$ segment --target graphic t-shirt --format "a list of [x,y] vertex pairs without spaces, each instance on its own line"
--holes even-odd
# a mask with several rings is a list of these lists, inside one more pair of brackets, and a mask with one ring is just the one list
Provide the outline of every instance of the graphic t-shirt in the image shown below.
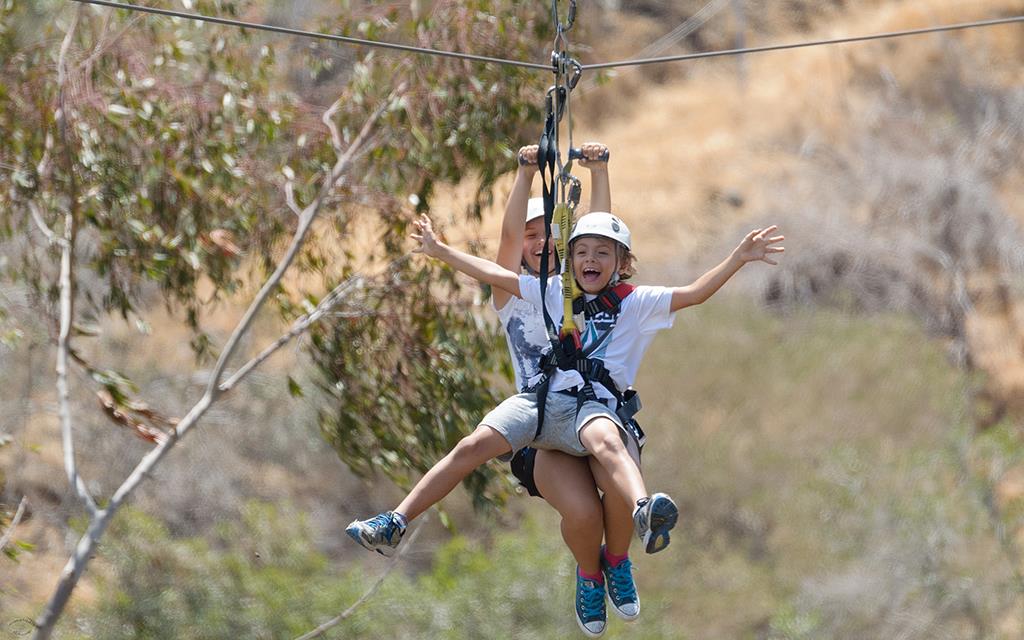
[[[608,327],[614,327],[590,357],[603,360],[606,368],[619,389],[623,390],[633,385],[644,354],[657,332],[672,326],[675,316],[671,309],[672,288],[639,285],[622,302],[617,318],[608,312],[601,312],[590,318],[580,332],[584,350],[605,334]],[[563,302],[560,278],[555,276],[548,280],[545,293],[548,312],[556,323],[561,324]],[[540,316],[541,303],[539,278],[523,274],[520,278],[520,291],[522,298],[536,309],[535,313]],[[551,392],[583,385],[579,372],[556,370],[550,388]],[[594,390],[599,397],[614,398],[613,394],[598,383],[594,383]],[[588,295],[588,300],[596,297]]]
[[497,312],[505,334],[514,369],[516,390],[522,392],[540,378],[539,364],[542,354],[549,344],[543,318],[539,309],[522,299],[511,296],[504,306]]

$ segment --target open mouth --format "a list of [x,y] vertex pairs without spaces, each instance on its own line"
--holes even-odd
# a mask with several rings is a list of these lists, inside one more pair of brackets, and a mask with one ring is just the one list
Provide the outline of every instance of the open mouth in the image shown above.
[[582,282],[587,284],[596,283],[599,279],[601,275],[601,271],[599,269],[592,267],[584,267],[581,271],[581,278]]

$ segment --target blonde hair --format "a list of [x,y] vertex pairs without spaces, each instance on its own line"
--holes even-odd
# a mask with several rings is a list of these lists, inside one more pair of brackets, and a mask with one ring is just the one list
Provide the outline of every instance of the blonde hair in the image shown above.
[[619,262],[619,276],[620,280],[627,280],[636,274],[638,261],[637,257],[628,249],[620,243],[616,243]]

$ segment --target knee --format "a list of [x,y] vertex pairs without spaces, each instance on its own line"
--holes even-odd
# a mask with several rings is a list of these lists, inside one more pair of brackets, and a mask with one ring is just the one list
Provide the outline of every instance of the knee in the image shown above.
[[610,456],[628,455],[617,428],[611,421],[594,422],[586,427],[587,432],[583,440],[591,454],[599,458]]
[[480,448],[479,440],[470,435],[463,438],[457,443],[452,452],[452,457],[458,460],[474,457],[474,454],[478,452]]
[[603,529],[604,520],[601,502],[595,499],[594,501],[589,501],[563,506],[560,512],[564,525],[578,531],[593,531]]
[[476,461],[489,459],[489,445],[478,431],[463,438],[457,443],[452,452],[452,457],[458,461]]

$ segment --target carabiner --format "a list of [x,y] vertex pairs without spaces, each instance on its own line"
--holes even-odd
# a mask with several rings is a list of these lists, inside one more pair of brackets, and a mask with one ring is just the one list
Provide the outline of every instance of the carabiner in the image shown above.
[[[563,86],[553,85],[547,90],[546,107],[546,115],[554,114],[556,123],[561,121],[564,114],[564,110],[567,97],[567,89]],[[555,94],[557,94],[557,98],[554,98]]]
[[563,172],[559,176],[563,184],[563,188],[566,183],[570,184],[567,193],[567,201],[570,206],[570,210],[574,212],[578,205],[581,197],[582,188],[581,181],[576,177],[567,172],[571,167],[571,159],[563,168]]
[[570,0],[567,16],[567,22],[558,24],[563,32],[569,31],[572,27],[575,21],[577,10],[577,0]]
[[583,71],[582,65],[576,60],[572,58],[568,58],[567,61],[568,65],[572,67],[573,72],[569,79],[568,84],[570,92],[573,88],[574,90],[580,79]]

